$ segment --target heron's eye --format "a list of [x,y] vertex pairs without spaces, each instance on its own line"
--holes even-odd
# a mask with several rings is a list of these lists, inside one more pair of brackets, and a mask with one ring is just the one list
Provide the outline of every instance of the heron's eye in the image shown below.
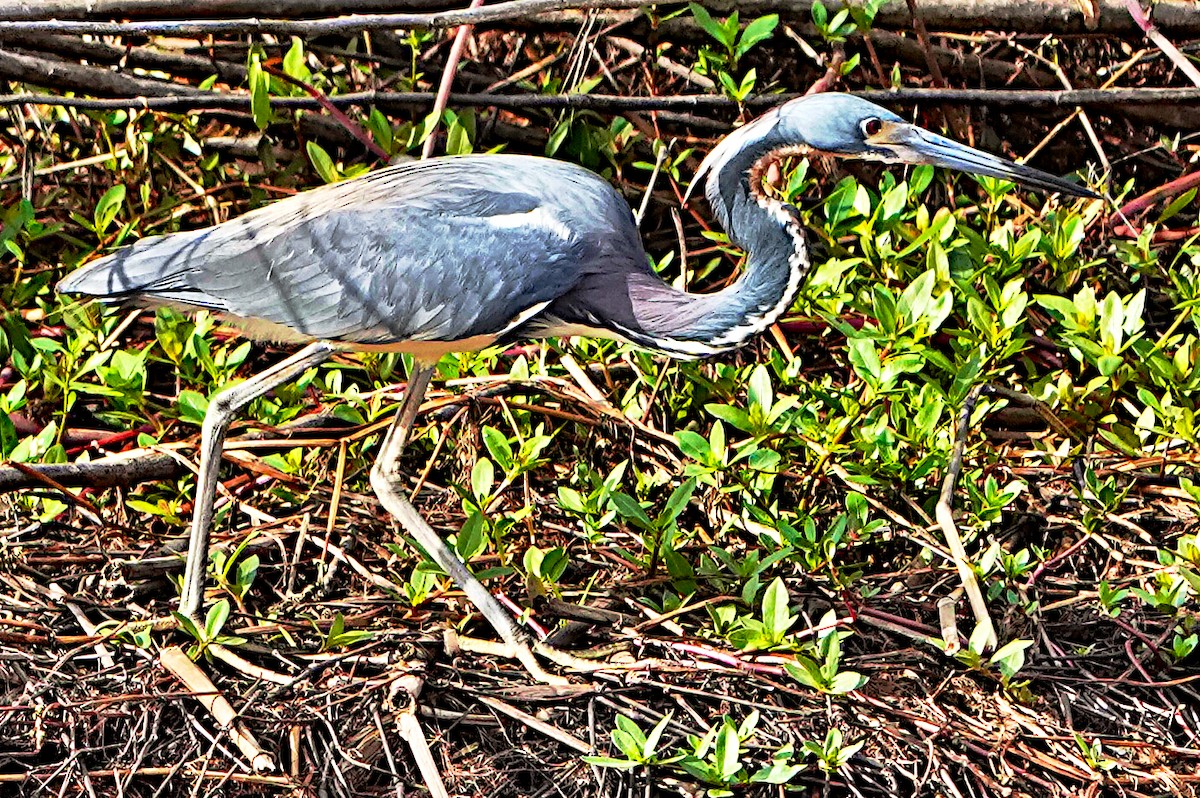
[[865,120],[861,123],[861,128],[864,134],[868,137],[872,137],[880,133],[883,127],[883,122],[878,118],[871,117]]

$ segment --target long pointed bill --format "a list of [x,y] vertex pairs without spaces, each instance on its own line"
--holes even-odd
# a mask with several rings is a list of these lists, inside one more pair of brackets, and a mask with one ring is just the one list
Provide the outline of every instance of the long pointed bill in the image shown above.
[[924,163],[1007,180],[1049,193],[1058,192],[1073,196],[1098,199],[1103,197],[1087,187],[970,147],[913,125],[893,123],[867,142],[895,154],[895,160],[910,163]]

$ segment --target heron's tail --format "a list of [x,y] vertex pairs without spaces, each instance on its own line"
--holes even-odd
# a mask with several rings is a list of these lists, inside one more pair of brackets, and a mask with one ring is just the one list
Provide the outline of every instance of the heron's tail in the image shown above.
[[225,303],[194,286],[193,279],[197,273],[192,256],[196,249],[210,233],[211,228],[195,231],[145,238],[113,254],[97,260],[77,270],[59,282],[56,288],[60,293],[84,295],[106,302],[130,302],[143,305],[178,303],[198,307],[220,309]]

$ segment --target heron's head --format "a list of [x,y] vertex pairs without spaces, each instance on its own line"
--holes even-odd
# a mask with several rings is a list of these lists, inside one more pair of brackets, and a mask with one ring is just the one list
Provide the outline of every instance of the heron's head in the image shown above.
[[1084,186],[967,146],[910,123],[888,110],[855,95],[824,93],[795,99],[776,108],[730,135],[708,157],[696,177],[707,171],[717,171],[740,151],[759,143],[768,144],[772,150],[795,145],[833,156],[893,163],[928,164],[1007,180],[1046,192],[1059,192],[1074,196],[1098,198],[1098,194]]

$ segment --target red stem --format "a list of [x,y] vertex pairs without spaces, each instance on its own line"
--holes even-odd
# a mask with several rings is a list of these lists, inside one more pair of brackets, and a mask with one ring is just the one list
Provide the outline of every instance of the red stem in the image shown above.
[[321,92],[311,85],[273,67],[263,64],[263,69],[272,75],[288,83],[301,88],[311,96],[343,126],[347,131],[379,158],[386,162],[391,158],[360,125],[350,118]]

